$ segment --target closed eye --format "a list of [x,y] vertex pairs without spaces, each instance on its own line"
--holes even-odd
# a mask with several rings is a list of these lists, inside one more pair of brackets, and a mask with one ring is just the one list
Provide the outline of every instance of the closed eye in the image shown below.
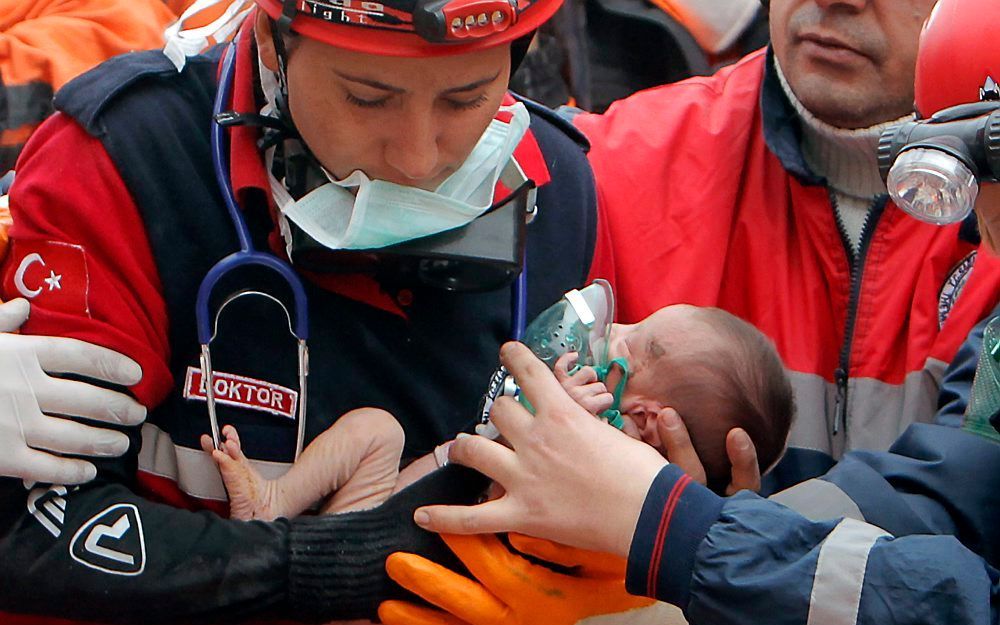
[[481,107],[488,101],[488,97],[484,94],[470,100],[465,100],[463,101],[451,99],[446,100],[449,106],[456,110],[473,110]]
[[371,99],[364,99],[347,92],[346,97],[347,102],[355,106],[363,108],[380,108],[385,106],[388,102],[391,96],[387,96],[383,98]]

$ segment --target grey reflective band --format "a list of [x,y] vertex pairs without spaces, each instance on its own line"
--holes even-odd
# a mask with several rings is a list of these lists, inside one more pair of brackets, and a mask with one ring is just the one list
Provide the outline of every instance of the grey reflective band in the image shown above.
[[847,518],[864,521],[865,519],[857,503],[835,484],[819,479],[812,479],[772,495],[769,499],[790,508],[813,522],[840,518]]
[[788,372],[800,415],[811,416],[794,420],[788,446],[817,450],[838,459],[847,451],[853,449],[888,449],[909,425],[915,422],[928,423],[933,421],[939,388],[948,363],[928,357],[921,369],[909,371],[900,384],[892,384],[878,379],[853,377],[848,382],[848,428],[837,435],[830,435],[836,414],[837,385],[815,374],[795,371]]
[[[142,472],[174,481],[183,493],[199,499],[227,501],[228,497],[220,473],[211,456],[198,449],[194,449],[177,445],[171,439],[170,435],[153,424],[147,422],[142,427],[142,444],[138,459],[138,469]],[[267,461],[251,459],[250,464],[267,480],[275,479],[283,475],[291,467],[291,463]]]
[[811,593],[807,625],[855,625],[857,618],[869,552],[879,538],[891,536],[880,528],[851,519],[844,519],[831,532],[823,542],[819,554]]

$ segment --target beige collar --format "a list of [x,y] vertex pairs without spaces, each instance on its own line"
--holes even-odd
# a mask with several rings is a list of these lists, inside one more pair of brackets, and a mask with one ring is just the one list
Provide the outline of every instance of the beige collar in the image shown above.
[[780,67],[775,59],[775,68],[784,91],[802,122],[802,151],[806,162],[813,172],[825,178],[832,189],[842,194],[859,198],[872,198],[887,192],[878,169],[876,150],[881,133],[888,127],[913,118],[909,116],[862,129],[842,129],[823,122],[814,116],[795,96]]

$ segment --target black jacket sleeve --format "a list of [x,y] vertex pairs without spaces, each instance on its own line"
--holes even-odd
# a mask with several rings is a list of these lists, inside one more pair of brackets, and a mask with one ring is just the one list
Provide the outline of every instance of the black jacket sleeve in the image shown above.
[[375,509],[356,513],[270,522],[225,520],[210,512],[194,512],[148,501],[136,495],[127,485],[128,465],[135,463],[134,456],[104,465],[96,482],[73,488],[43,485],[27,490],[19,480],[4,479],[0,486],[0,610],[111,623],[168,623],[233,622],[272,617],[310,621],[374,617],[378,603],[400,593],[384,573],[384,558],[401,549],[442,561],[447,551],[437,536],[422,531],[411,521],[414,508],[429,503],[467,503],[477,496],[485,484],[481,476],[461,467],[447,467],[424,478]]

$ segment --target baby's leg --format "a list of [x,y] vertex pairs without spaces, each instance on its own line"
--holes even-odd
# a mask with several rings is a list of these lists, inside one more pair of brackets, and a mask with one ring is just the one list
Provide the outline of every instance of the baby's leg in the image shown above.
[[267,480],[260,475],[243,453],[237,431],[232,425],[225,425],[221,431],[222,437],[221,450],[214,449],[212,439],[206,435],[201,436],[201,445],[203,450],[211,455],[219,469],[229,496],[231,518],[242,520],[272,520],[281,516],[290,517],[302,511],[290,511],[286,509],[277,492],[276,480]]
[[286,474],[275,480],[266,480],[255,470],[242,452],[237,432],[233,426],[225,426],[222,431],[224,437],[223,450],[213,450],[211,438],[202,436],[202,447],[218,464],[230,498],[231,517],[243,520],[257,519],[270,520],[280,517],[290,518],[302,513],[316,502],[336,493],[322,508],[322,512],[336,512],[373,507],[385,500],[391,493],[396,480],[404,439],[402,428],[390,414],[383,410],[365,408],[348,412],[310,444]]
[[[336,513],[375,507],[387,499],[392,492],[399,473],[399,465],[405,437],[402,428],[392,415],[383,410],[372,408],[361,408],[346,413],[330,428],[316,439],[302,455],[300,462],[309,454],[313,456],[309,462],[323,467],[325,495],[334,494],[321,508],[322,513]],[[291,477],[295,467],[284,477]]]

